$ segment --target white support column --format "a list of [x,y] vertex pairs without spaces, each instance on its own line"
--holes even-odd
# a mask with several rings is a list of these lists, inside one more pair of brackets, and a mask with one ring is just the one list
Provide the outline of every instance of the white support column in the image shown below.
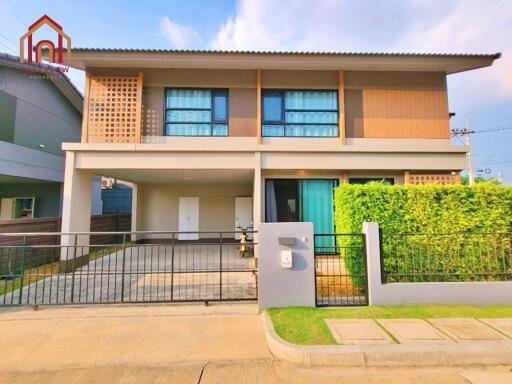
[[364,222],[362,230],[366,238],[366,252],[367,264],[368,286],[368,301],[369,305],[375,305],[378,299],[377,298],[378,292],[382,284],[381,277],[380,239],[379,238],[379,224],[375,222]]
[[[139,214],[138,210],[139,206],[139,187],[136,183],[131,185],[132,189],[132,193],[131,224],[131,231],[134,232],[140,229],[138,224],[139,220]],[[136,241],[138,240],[138,236],[136,234],[132,234],[130,240],[132,241]]]
[[[261,220],[261,210],[262,205],[261,200],[262,196],[261,181],[261,155],[260,151],[255,153],[254,170],[253,193],[253,227],[254,231],[259,231]],[[255,246],[255,257],[257,258],[259,255],[259,246]],[[254,242],[258,243],[259,238],[259,234],[257,232],[254,236]]]
[[[63,197],[62,226],[61,232],[65,233],[74,232],[90,232],[90,227],[91,215],[92,175],[89,171],[75,169],[75,152],[69,151],[66,154]],[[77,258],[89,253],[88,247],[72,248],[76,245],[89,245],[89,235],[65,235],[61,237],[61,244],[63,247],[61,250],[61,260],[69,260],[76,256]]]

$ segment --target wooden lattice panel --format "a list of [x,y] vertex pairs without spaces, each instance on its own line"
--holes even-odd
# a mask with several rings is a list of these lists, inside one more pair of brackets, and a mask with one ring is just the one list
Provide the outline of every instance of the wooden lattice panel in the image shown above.
[[449,185],[453,185],[460,184],[460,178],[458,175],[444,174],[411,174],[409,177],[409,183],[415,185],[434,184]]
[[86,142],[95,143],[140,143],[141,132],[142,94],[142,75],[137,77],[120,77],[100,76],[88,77],[84,115],[84,138]]

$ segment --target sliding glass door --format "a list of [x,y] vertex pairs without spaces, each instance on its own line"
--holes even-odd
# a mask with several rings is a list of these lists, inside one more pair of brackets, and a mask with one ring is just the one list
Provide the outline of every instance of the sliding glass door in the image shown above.
[[[295,221],[312,222],[314,226],[314,234],[334,233],[334,214],[333,189],[338,183],[338,179],[267,179],[265,187],[266,196],[265,200],[266,218],[266,222],[290,222]],[[325,248],[334,247],[334,236],[321,236],[316,238],[316,247],[320,247]]]

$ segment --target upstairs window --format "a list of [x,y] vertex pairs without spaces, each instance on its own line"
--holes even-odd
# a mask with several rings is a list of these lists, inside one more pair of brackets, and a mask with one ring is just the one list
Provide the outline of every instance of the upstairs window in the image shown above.
[[285,91],[279,90],[264,90],[262,97],[262,136],[276,136],[281,137],[285,136],[302,137],[333,137],[338,136],[338,96],[337,91],[309,91],[289,90]]
[[228,136],[228,91],[225,89],[193,89],[173,88],[166,90],[165,113],[165,134],[169,136]]

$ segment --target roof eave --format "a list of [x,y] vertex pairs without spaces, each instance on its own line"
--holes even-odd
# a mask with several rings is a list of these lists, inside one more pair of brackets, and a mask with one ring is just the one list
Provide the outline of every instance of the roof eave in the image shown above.
[[440,71],[449,74],[490,66],[502,54],[476,55],[421,54],[335,53],[239,52],[201,51],[171,50],[97,50],[73,49],[71,66],[84,70],[90,67],[129,67],[152,68],[215,68],[238,69],[300,69],[323,70],[343,69],[350,70],[368,70],[425,71]]

